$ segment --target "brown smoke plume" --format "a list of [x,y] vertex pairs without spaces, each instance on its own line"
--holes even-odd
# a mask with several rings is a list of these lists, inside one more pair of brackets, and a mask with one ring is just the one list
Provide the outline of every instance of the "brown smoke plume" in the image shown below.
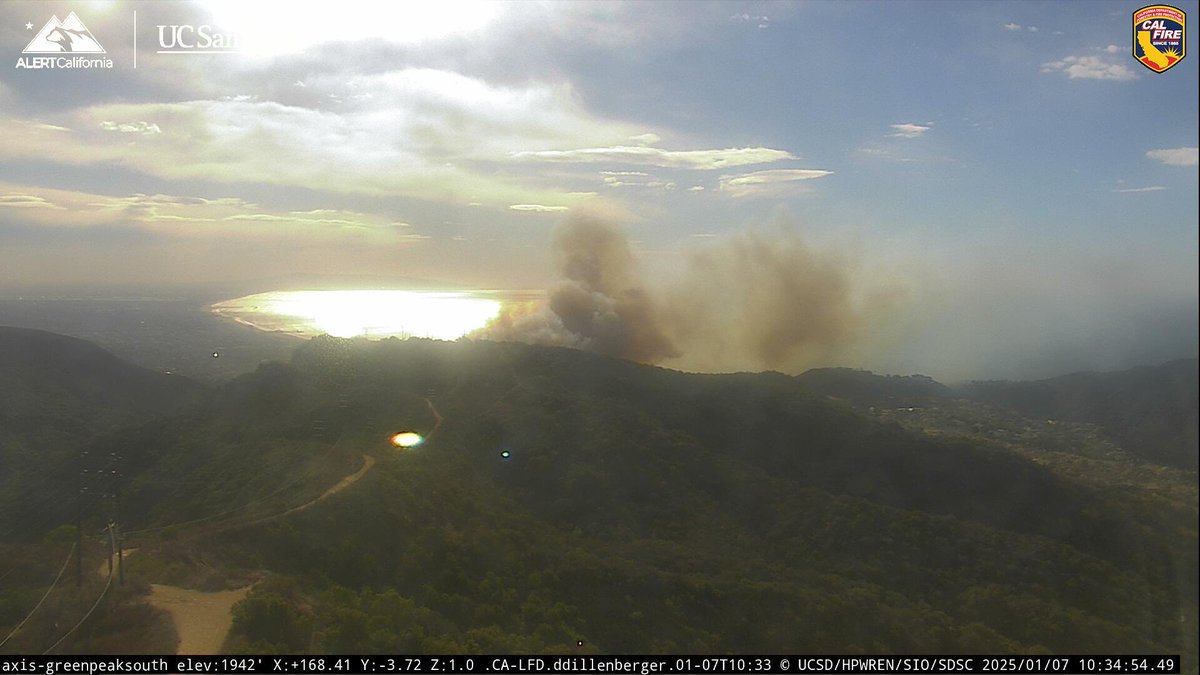
[[683,269],[677,279],[649,289],[623,231],[596,216],[572,214],[555,231],[554,244],[562,279],[551,288],[547,301],[506,308],[500,317],[479,333],[479,337],[572,347],[643,362],[660,363],[692,370],[774,369],[795,372],[828,360],[860,338],[867,315],[889,301],[876,294],[874,300],[863,302],[850,265],[842,256],[810,249],[794,228],[786,225],[737,233],[687,252]]
[[661,325],[663,314],[643,287],[635,259],[624,234],[616,227],[593,215],[572,215],[555,230],[554,246],[562,279],[551,289],[545,306],[529,303],[507,310],[480,334],[485,338],[575,347],[602,354],[644,362],[654,362],[680,355]]

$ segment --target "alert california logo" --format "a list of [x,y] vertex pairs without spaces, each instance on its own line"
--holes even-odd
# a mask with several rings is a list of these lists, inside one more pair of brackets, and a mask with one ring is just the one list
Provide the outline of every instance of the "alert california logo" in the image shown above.
[[[78,16],[72,11],[64,21],[53,15],[33,37],[25,48],[15,67],[19,69],[113,69],[113,62],[101,44]],[[32,21],[27,21],[24,28],[31,31],[35,25]]]
[[1150,5],[1137,10],[1133,14],[1133,55],[1142,65],[1156,73],[1162,73],[1172,68],[1186,57],[1186,16],[1184,10],[1168,5]]

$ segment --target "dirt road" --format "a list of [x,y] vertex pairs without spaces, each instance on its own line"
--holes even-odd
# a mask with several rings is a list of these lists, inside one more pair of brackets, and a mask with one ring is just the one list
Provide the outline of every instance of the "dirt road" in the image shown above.
[[167,611],[173,619],[180,640],[176,651],[177,655],[210,655],[219,653],[232,624],[231,610],[234,604],[244,598],[251,588],[250,586],[228,591],[205,592],[152,583],[149,603],[154,607]]
[[[171,616],[180,640],[176,655],[201,655],[218,654],[232,626],[232,606],[246,596],[252,586],[227,591],[207,592],[160,584],[151,584],[151,592],[148,601],[151,606],[164,610]],[[278,514],[236,525],[242,527],[282,518],[304,510],[348,488],[369,472],[376,460],[371,455],[363,454],[363,466],[354,473],[346,476],[315,499]],[[108,574],[108,561],[102,561],[98,570],[101,577]],[[130,555],[135,549],[126,549],[125,556]],[[117,559],[114,554],[114,572]]]

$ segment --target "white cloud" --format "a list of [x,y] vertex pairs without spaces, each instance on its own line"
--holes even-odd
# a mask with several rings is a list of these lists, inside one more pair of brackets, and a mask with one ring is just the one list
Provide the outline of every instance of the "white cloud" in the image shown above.
[[1159,149],[1151,150],[1146,152],[1146,157],[1152,159],[1160,161],[1168,165],[1175,166],[1197,166],[1200,153],[1198,147],[1182,147],[1171,149]]
[[143,121],[139,121],[123,123],[118,123],[111,121],[101,121],[99,125],[100,128],[107,131],[114,131],[122,133],[155,134],[162,133],[160,127],[156,124]]
[[652,145],[659,142],[661,139],[657,134],[651,133],[645,133],[629,137],[631,138],[628,139],[640,145]]
[[1116,45],[1110,44],[1103,49],[1104,52],[1110,54],[1116,54],[1121,53],[1122,49]]
[[563,206],[551,206],[536,204],[515,204],[508,207],[511,210],[518,211],[543,213],[558,212],[563,212],[569,210],[569,207]]
[[1114,62],[1101,56],[1089,55],[1085,56],[1068,56],[1061,60],[1044,63],[1041,67],[1041,72],[1046,73],[1062,72],[1067,74],[1070,79],[1131,80],[1137,77],[1135,72],[1128,64]]
[[1039,28],[1036,26],[1031,26],[1026,29],[1030,32],[1039,32]]
[[4,194],[0,196],[0,207],[27,208],[34,208],[63,209],[63,207],[57,205],[40,196],[35,195],[17,194]]
[[1016,31],[1021,30],[1022,26],[1018,24],[1010,22],[1004,25],[1004,28],[1011,31]]
[[35,123],[34,126],[40,129],[49,131],[70,132],[71,130],[65,127],[50,124],[42,123]]
[[[458,203],[466,199],[497,204],[526,203],[574,204],[578,199],[516,172],[495,172],[494,163],[511,163],[513,154],[528,150],[617,145],[642,132],[644,128],[595,117],[585,111],[569,85],[531,82],[509,88],[447,71],[411,68],[344,79],[343,75],[308,76],[304,96],[310,101],[323,101],[328,93],[342,93],[343,102],[333,109],[286,104],[270,100],[196,100],[176,102],[96,105],[58,113],[48,120],[13,120],[22,133],[0,134],[0,160],[37,158],[63,164],[104,166],[118,163],[131,170],[167,180],[205,180],[223,183],[287,185],[337,193],[402,195]],[[737,165],[737,159],[717,157],[709,159],[718,166]],[[669,152],[663,161],[685,164],[699,159],[686,156],[674,160]],[[356,96],[367,90],[374,94],[370,99]],[[48,158],[46,147],[57,148]],[[75,129],[68,137],[62,128]]]
[[767,170],[742,174],[720,176],[720,190],[729,193],[734,197],[755,196],[782,196],[802,190],[805,182],[832,174],[832,171],[812,169],[781,169],[777,170]]
[[643,146],[612,146],[574,149],[570,150],[550,150],[515,152],[511,154],[512,159],[554,162],[583,163],[606,162],[682,169],[709,170],[797,159],[787,151],[759,147],[704,150],[675,151]]
[[30,208],[30,220],[45,226],[102,228],[131,226],[184,238],[217,237],[236,239],[290,238],[300,235],[319,239],[342,237],[353,232],[383,243],[413,238],[397,230],[394,219],[378,215],[346,210],[322,209],[307,211],[286,211],[269,209],[237,197],[208,198],[163,194],[135,194],[115,196],[46,188],[13,186],[6,194],[0,194],[0,207],[5,206]]
[[[279,2],[246,2],[242,0],[207,0],[204,4],[213,17],[213,23],[235,35],[243,53],[271,56],[296,53],[323,43],[368,39],[374,42],[417,43],[451,36],[475,33],[495,22],[507,8],[500,3],[477,0],[443,0],[437,3],[378,3],[365,0],[342,0],[336,3],[308,3],[301,7]],[[287,30],[279,30],[280,17],[286,17]]]
[[1163,186],[1147,186],[1149,187],[1117,189],[1113,191],[1120,193],[1135,193],[1159,191],[1166,190],[1167,188]]
[[675,183],[661,180],[645,172],[635,171],[600,171],[604,183],[611,187],[640,187],[674,189]]
[[909,138],[918,138],[931,129],[931,125],[922,125],[911,123],[902,123],[900,124],[892,124],[891,127],[897,132],[890,135],[894,137]]
[[745,23],[753,23],[760,29],[764,29],[770,27],[770,20],[769,16],[763,15],[754,15],[747,13],[740,14],[731,15],[730,20]]

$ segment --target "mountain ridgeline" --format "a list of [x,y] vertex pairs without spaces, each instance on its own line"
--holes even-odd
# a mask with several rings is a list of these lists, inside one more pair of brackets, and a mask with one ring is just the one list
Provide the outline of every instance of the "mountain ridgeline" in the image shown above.
[[1079,373],[1030,382],[988,381],[973,382],[953,389],[924,376],[882,376],[864,371],[837,368],[811,370],[799,376],[800,381],[814,390],[866,407],[927,407],[941,405],[959,398],[1010,410],[1034,420],[1063,420],[1094,425],[1127,452],[1159,463],[1195,471],[1198,464],[1198,418],[1200,411],[1200,363],[1195,359],[1181,359],[1158,366],[1103,373]]
[[[172,412],[128,407],[136,419],[86,440],[91,453],[122,456],[121,506],[125,530],[139,551],[129,562],[135,589],[103,606],[72,644],[77,652],[153,647],[113,628],[116,612],[132,612],[147,581],[214,588],[259,582],[236,608],[227,650],[234,652],[632,652],[869,652],[1157,652],[1196,655],[1196,474],[1155,461],[1156,453],[1125,451],[1123,437],[1083,421],[1055,424],[964,395],[925,378],[883,378],[854,371],[712,375],[685,374],[566,349],[472,341],[349,340],[319,337],[298,348],[289,363],[269,363],[218,388],[182,391],[199,400]],[[401,430],[423,434],[425,443],[402,450],[388,441]],[[0,605],[0,630],[20,619],[16,601]],[[3,437],[2,462],[18,437],[27,449],[32,437],[18,429]],[[23,534],[31,543],[57,525],[52,519]],[[331,496],[325,490],[353,473],[356,481]],[[37,626],[23,638],[36,646]],[[23,586],[8,597],[30,597]]]
[[188,379],[155,372],[127,363],[89,342],[43,331],[0,326],[0,533],[40,534],[43,528],[74,520],[74,500],[82,468],[99,469],[100,457],[81,458],[94,438],[155,416],[187,409],[200,401],[205,388]]

